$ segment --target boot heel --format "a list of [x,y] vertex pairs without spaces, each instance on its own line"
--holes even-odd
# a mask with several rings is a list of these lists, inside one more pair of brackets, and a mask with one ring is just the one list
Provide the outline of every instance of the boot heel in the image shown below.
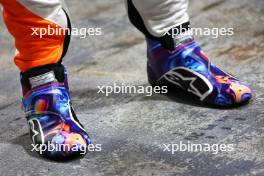
[[151,86],[158,86],[157,77],[156,79],[155,74],[151,67],[150,67],[148,63],[147,64],[147,69],[148,81]]

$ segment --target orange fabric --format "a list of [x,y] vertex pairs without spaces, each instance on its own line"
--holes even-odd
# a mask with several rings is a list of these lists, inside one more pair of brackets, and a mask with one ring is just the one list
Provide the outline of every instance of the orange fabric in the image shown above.
[[42,39],[38,36],[32,35],[33,31],[32,28],[47,28],[49,27],[55,29],[62,28],[52,22],[42,18],[36,15],[27,9],[21,4],[14,0],[0,0],[0,2],[3,6],[3,16],[8,29],[10,33],[14,36],[15,40],[15,45],[19,53],[15,57],[15,63],[19,68],[23,72],[35,67],[59,62],[62,55],[65,35],[61,34],[62,35],[44,35]]

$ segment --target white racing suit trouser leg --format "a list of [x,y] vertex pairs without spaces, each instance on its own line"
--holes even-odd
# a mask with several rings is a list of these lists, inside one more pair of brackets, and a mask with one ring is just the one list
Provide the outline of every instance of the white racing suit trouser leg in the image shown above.
[[[189,21],[189,17],[187,12],[188,6],[188,0],[125,0],[126,4],[130,18],[137,18],[139,17],[134,14],[133,10],[137,10],[142,19],[147,30],[150,34],[156,37],[161,37],[165,35],[167,31],[168,31],[172,28],[180,25]],[[135,22],[138,19],[134,19]],[[137,25],[132,22],[133,24],[137,26]]]

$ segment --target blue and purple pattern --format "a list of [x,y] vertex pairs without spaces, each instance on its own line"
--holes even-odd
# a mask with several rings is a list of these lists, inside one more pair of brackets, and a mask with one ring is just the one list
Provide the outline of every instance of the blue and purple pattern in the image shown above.
[[[56,146],[65,147],[63,148],[58,148],[53,151],[44,151],[43,154],[49,157],[56,157],[60,156],[64,157],[72,155],[78,153],[88,146],[91,142],[90,138],[79,122],[75,116],[73,109],[71,107],[70,102],[69,91],[67,81],[66,70],[65,74],[66,80],[64,83],[53,83],[35,88],[27,92],[24,96],[23,101],[23,105],[29,125],[31,134],[32,140],[34,144],[52,144]],[[65,144],[63,145],[57,145],[59,144]]]
[[[194,40],[188,42],[177,47],[175,50],[171,51],[163,48],[159,42],[147,39],[148,49],[148,66],[151,71],[149,76],[157,82],[174,70],[177,70],[177,68],[181,68],[187,71],[191,72],[201,78],[206,86],[211,87],[210,93],[205,97],[204,96],[201,100],[210,104],[221,106],[231,106],[247,102],[251,99],[252,95],[251,89],[246,85],[233,76],[221,70],[210,62],[209,58],[206,56],[198,45]],[[185,88],[190,92],[189,88]]]

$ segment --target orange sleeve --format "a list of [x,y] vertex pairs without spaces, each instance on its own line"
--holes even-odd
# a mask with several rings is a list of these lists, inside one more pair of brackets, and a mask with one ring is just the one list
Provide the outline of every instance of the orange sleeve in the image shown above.
[[[19,68],[23,72],[35,67],[59,62],[61,58],[63,52],[65,35],[65,27],[61,27],[55,22],[40,16],[41,14],[36,14],[37,11],[33,11],[25,5],[14,0],[1,0],[1,4],[3,5],[3,14],[4,20],[8,29],[11,34],[15,39],[15,45],[18,52],[15,57],[15,63]],[[34,30],[38,30],[46,31],[46,33],[41,39],[39,35],[34,34]],[[48,29],[52,30],[61,31],[53,34],[52,33],[48,34]],[[65,19],[60,20],[65,22]],[[30,7],[34,9],[34,6]],[[58,8],[55,9],[58,11]],[[31,1],[29,0],[27,3]]]

